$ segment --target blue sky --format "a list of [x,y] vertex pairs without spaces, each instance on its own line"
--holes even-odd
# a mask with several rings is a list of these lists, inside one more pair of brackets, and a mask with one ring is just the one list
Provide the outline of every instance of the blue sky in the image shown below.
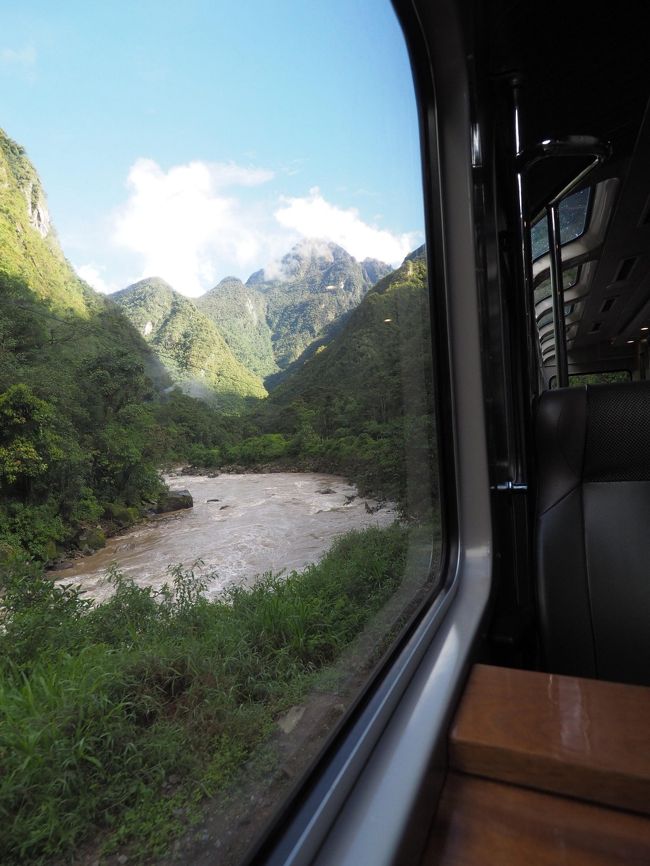
[[0,0],[0,127],[25,147],[41,176],[64,251],[79,272],[100,289],[116,290],[144,276],[159,275],[186,294],[199,295],[230,273],[243,278],[282,255],[301,237],[318,236],[339,242],[358,258],[370,255],[395,263],[424,240],[417,124],[411,76],[402,37],[388,0],[246,0],[236,3],[219,0],[117,0],[112,3],[39,0]]

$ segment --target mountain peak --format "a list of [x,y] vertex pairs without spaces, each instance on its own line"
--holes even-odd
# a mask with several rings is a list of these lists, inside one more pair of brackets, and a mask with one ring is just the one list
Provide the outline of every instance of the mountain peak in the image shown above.
[[148,277],[131,284],[125,288],[112,293],[108,296],[114,300],[121,299],[136,294],[146,292],[169,296],[178,294],[169,283],[159,277],[156,276],[152,277]]
[[30,225],[45,239],[51,233],[51,221],[47,206],[46,197],[38,174],[27,156],[25,149],[6,134],[4,130],[0,129],[0,149],[6,161],[8,172],[24,197]]
[[426,245],[424,244],[414,250],[405,257],[404,261],[411,261],[426,260]]
[[279,282],[294,280],[303,276],[312,268],[323,270],[334,264],[349,265],[357,261],[344,248],[333,242],[316,238],[303,238],[295,244],[283,257],[268,264],[262,269],[251,275],[246,284],[255,286],[264,283]]
[[277,365],[283,369],[299,356],[307,346],[320,336],[331,323],[354,308],[375,282],[391,270],[389,266],[374,260],[367,260],[363,266],[341,246],[333,242],[317,238],[305,238],[296,243],[287,254],[251,276],[246,284],[247,289],[256,289],[266,302],[266,318],[273,336],[273,347]]
[[373,285],[393,270],[391,266],[382,261],[375,258],[366,257],[360,264],[363,272],[371,285]]
[[207,294],[214,292],[222,291],[228,289],[245,290],[246,287],[241,279],[234,276],[230,275],[225,277],[212,289]]

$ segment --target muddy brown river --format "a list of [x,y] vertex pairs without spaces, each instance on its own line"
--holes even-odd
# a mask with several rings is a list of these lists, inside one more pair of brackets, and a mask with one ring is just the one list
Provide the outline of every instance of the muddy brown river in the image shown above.
[[338,536],[352,529],[389,525],[398,518],[394,507],[359,497],[355,488],[341,477],[312,473],[270,473],[266,474],[226,474],[215,477],[175,475],[165,478],[172,489],[188,488],[194,500],[194,508],[156,517],[108,541],[106,547],[94,554],[77,560],[72,567],[55,573],[58,580],[81,587],[91,597],[99,601],[110,596],[112,589],[105,579],[108,568],[114,563],[139,585],[158,588],[169,579],[168,568],[178,564],[188,567],[202,559],[204,573],[213,573],[206,593],[213,597],[230,585],[251,585],[260,574],[301,569],[319,560]]

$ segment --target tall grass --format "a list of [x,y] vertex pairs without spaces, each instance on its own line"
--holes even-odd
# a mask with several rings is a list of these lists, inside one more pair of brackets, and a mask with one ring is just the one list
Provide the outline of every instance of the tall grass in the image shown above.
[[159,593],[137,586],[115,571],[110,575],[116,589],[110,601],[94,607],[77,590],[59,588],[30,565],[13,562],[0,568],[3,619],[0,631],[0,846],[4,865],[65,862],[91,834],[102,833],[108,847],[130,841],[142,855],[162,852],[202,798],[225,790],[243,765],[274,728],[277,717],[306,688],[313,674],[334,660],[397,587],[402,577],[407,545],[406,529],[395,526],[352,533],[339,540],[319,564],[285,577],[266,575],[252,589],[234,589],[219,600],[208,600],[201,594],[206,584],[194,570],[173,569],[169,586]]

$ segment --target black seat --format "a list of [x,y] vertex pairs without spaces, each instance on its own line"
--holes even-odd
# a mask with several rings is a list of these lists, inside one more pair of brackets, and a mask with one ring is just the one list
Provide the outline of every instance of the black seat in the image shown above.
[[543,647],[548,671],[650,685],[650,382],[623,383],[546,391],[537,403],[536,442],[538,462],[538,490],[536,512],[536,548],[538,599]]

